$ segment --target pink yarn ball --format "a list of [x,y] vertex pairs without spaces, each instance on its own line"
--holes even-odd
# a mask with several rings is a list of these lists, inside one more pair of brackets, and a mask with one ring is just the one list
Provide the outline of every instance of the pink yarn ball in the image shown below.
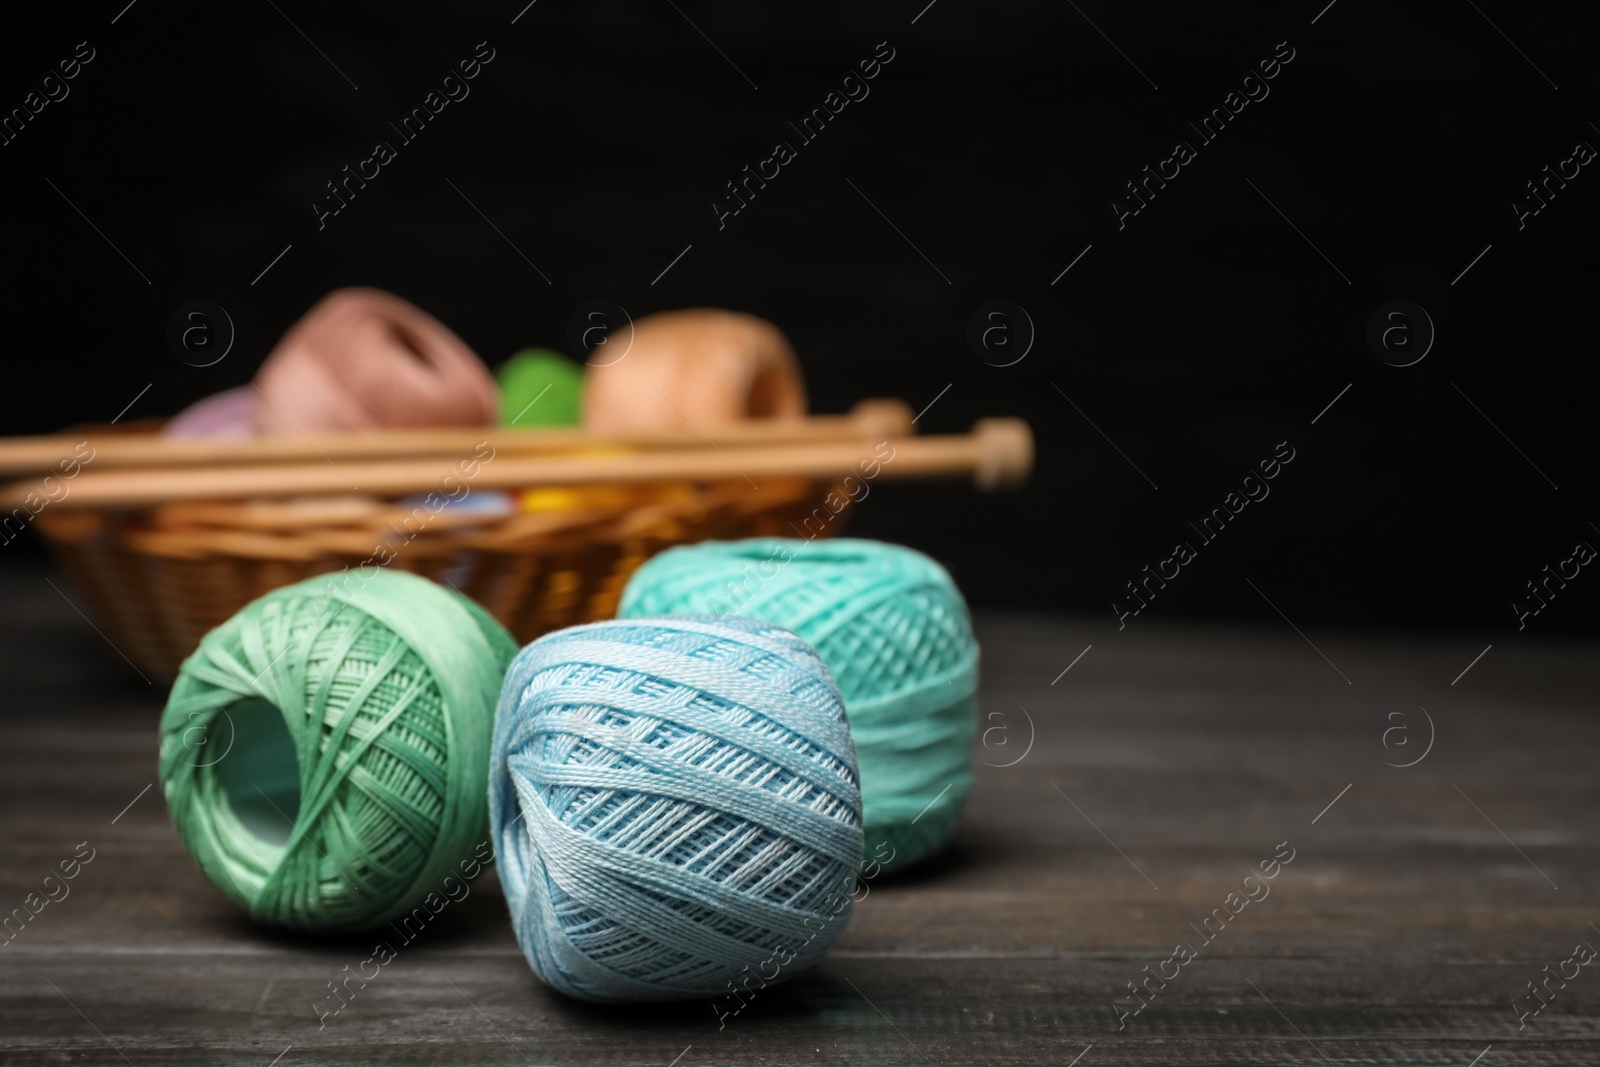
[[260,436],[326,433],[368,429],[490,425],[496,421],[499,393],[478,355],[441,322],[406,301],[375,288],[337,289],[320,301],[282,339],[257,373],[253,425]]

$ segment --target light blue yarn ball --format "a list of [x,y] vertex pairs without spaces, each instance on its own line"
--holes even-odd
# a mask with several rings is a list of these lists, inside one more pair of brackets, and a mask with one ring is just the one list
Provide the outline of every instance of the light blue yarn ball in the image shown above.
[[977,729],[978,646],[964,600],[947,571],[926,555],[902,546],[860,539],[806,541],[785,537],[682,545],[655,556],[636,571],[624,591],[618,614],[625,617],[688,613],[754,617],[785,627],[815,647],[834,677],[845,700],[861,773],[866,854],[887,870],[903,867],[938,852],[955,832],[972,789],[972,752]]
[[596,623],[554,632],[525,647],[510,667],[497,712],[490,770],[490,815],[500,874],[518,942],[539,978],[579,1000],[620,1002],[707,998],[725,995],[754,973],[767,985],[814,963],[847,925],[863,846],[861,801],[855,755],[838,689],[814,649],[785,629],[749,618],[672,617]]

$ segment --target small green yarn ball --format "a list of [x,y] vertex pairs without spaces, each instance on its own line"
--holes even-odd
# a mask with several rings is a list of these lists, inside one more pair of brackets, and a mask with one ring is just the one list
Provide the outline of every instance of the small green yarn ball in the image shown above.
[[939,851],[955,830],[970,794],[972,749],[977,725],[978,648],[965,602],[947,572],[932,559],[909,548],[866,540],[838,539],[817,542],[783,538],[760,538],[734,542],[709,542],[669,549],[644,564],[632,577],[623,594],[618,614],[623,618],[676,614],[743,615],[784,626],[815,647],[842,692],[859,763],[867,858],[886,868],[902,867]]
[[520,351],[498,369],[496,375],[501,397],[500,425],[508,428],[573,426],[580,425],[584,378],[583,368],[567,357],[546,349],[531,348]]
[[516,643],[485,611],[464,597],[415,575],[372,568],[308,579],[266,594],[208,633],[181,668],[161,721],[160,776],[176,830],[207,879],[258,921],[305,931],[346,931],[378,926],[414,908],[487,839],[487,763],[496,701]]

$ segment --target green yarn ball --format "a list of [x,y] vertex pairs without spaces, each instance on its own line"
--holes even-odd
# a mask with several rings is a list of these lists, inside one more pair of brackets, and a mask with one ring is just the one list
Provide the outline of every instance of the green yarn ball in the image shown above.
[[783,626],[813,645],[833,675],[843,696],[859,763],[867,858],[887,868],[904,866],[937,852],[954,832],[972,788],[971,761],[977,722],[978,649],[965,603],[947,572],[929,557],[908,548],[865,540],[843,539],[815,542],[778,537],[731,542],[710,542],[671,549],[651,559],[635,573],[624,591],[618,615],[625,618],[673,614],[745,615]]
[[567,357],[546,349],[531,348],[520,351],[498,369],[496,375],[501,397],[500,425],[505,427],[574,426],[580,424],[584,379],[583,368]]
[[302,930],[343,931],[378,926],[414,908],[487,839],[487,767],[494,712],[504,672],[517,649],[510,635],[471,600],[415,575],[373,568],[314,578],[270,592],[206,635],[181,668],[161,721],[160,775],[175,828],[205,876],[258,921]]

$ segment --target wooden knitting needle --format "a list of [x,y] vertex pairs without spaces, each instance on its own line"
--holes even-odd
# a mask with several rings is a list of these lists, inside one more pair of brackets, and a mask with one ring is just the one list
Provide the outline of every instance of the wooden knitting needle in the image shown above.
[[[1017,418],[980,420],[969,434],[847,441],[760,443],[634,452],[525,455],[467,450],[455,456],[285,464],[218,465],[109,470],[86,466],[74,479],[57,479],[54,508],[149,506],[168,502],[356,493],[389,496],[434,492],[453,496],[463,484],[475,489],[514,489],[566,485],[676,481],[712,482],[769,477],[860,478],[876,463],[876,477],[900,478],[971,474],[981,489],[1012,486],[1025,479],[1032,465],[1033,443],[1028,424]],[[24,480],[0,488],[0,513],[49,497],[39,482]]]
[[[155,434],[116,433],[90,427],[79,434],[0,439],[0,476],[51,471],[74,456],[75,447],[87,440],[93,450],[93,466],[98,470],[119,467],[186,466],[353,459],[391,459],[404,456],[471,455],[478,443],[486,441],[499,453],[544,454],[613,446],[645,450],[706,446],[708,438],[686,423],[682,433],[598,437],[577,429],[543,429],[507,430],[496,427],[374,431],[304,437],[174,439]],[[751,420],[707,429],[718,446],[905,436],[914,432],[911,409],[902,399],[861,400],[848,415],[827,415],[789,420]]]

